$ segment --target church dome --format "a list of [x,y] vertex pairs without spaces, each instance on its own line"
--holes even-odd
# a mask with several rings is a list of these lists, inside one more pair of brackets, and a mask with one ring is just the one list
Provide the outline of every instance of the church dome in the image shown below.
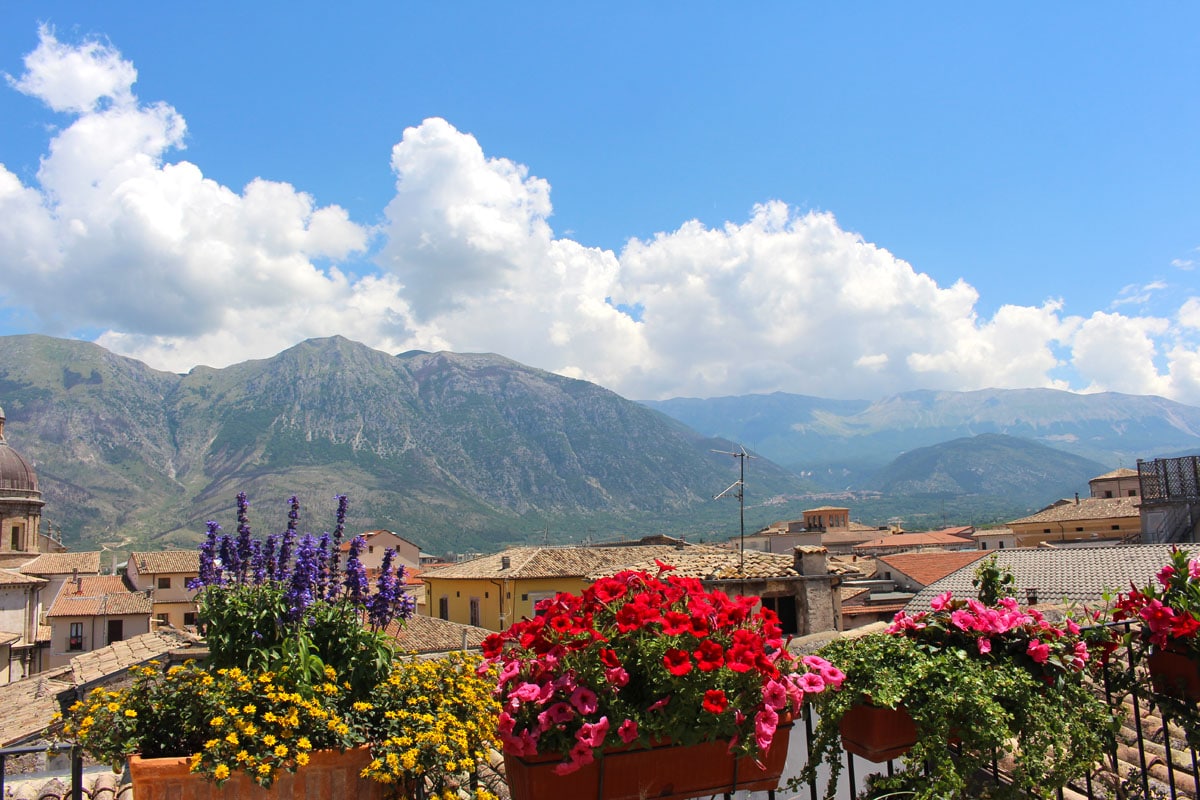
[[5,490],[38,493],[37,475],[32,467],[12,448],[6,442],[4,436],[4,428],[5,416],[2,408],[0,408],[0,490]]

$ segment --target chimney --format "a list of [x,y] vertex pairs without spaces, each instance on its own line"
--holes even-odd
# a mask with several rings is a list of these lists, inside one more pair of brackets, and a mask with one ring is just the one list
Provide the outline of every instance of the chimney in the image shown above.
[[72,575],[72,581],[75,585],[75,594],[81,594],[82,590],[82,582],[77,568],[74,568]]
[[1026,589],[1026,605],[1031,606],[1038,604],[1038,591],[1036,587],[1030,587]]
[[794,563],[793,567],[797,573],[803,576],[822,576],[828,574],[827,550],[824,546],[808,545],[798,545],[793,548]]
[[501,557],[501,569],[508,570],[511,566],[511,557],[506,555]]
[[1078,505],[1080,504],[1080,497],[1078,492],[1076,492],[1075,495],[1075,504]]

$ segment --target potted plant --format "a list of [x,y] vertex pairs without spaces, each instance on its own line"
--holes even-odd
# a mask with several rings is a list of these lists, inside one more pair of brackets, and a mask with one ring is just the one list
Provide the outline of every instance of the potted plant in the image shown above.
[[[120,690],[97,689],[73,705],[63,721],[62,736],[80,744],[94,757],[112,764],[128,757],[138,800],[153,800],[192,775],[210,782],[190,790],[197,797],[238,797],[259,785],[282,797],[318,782],[343,797],[383,797],[388,786],[428,779],[435,788],[462,780],[492,743],[496,704],[487,697],[494,683],[477,671],[478,663],[457,657],[427,664],[395,661],[387,626],[413,614],[413,600],[404,591],[404,570],[388,551],[372,592],[359,554],[364,542],[354,538],[342,565],[340,546],[348,504],[339,496],[336,530],[320,536],[298,534],[299,502],[291,497],[286,530],[261,540],[251,536],[246,496],[239,494],[237,536],[224,535],[213,521],[200,551],[198,617],[210,651],[203,664],[192,662],[163,671],[157,663],[133,669],[132,685]],[[404,719],[408,734],[444,743],[431,753],[412,754],[396,731],[397,719]],[[328,772],[328,777],[297,782],[290,774],[298,770]],[[453,715],[435,716],[453,706]],[[427,713],[408,717],[418,707]]]
[[[1014,790],[1041,797],[1087,772],[1104,753],[1114,724],[1110,710],[1083,680],[1090,653],[1077,625],[1068,618],[1056,624],[1034,609],[1023,609],[1010,597],[993,598],[998,573],[993,560],[981,567],[984,598],[995,602],[955,598],[948,592],[933,600],[931,612],[899,613],[886,632],[836,640],[820,652],[846,675],[839,691],[822,693],[813,704],[819,718],[805,779],[816,780],[815,764],[822,760],[830,765],[829,796],[833,794],[842,764],[843,724],[849,719],[849,739],[869,734],[852,729],[863,708],[904,709],[910,720],[911,745],[906,750],[899,745],[879,746],[875,753],[891,757],[903,754],[908,767],[897,780],[920,798],[973,797],[972,778],[996,758],[1011,757],[1008,767]],[[862,744],[849,741],[848,751]]]
[[568,797],[637,798],[687,798],[744,789],[775,789],[785,761],[791,716],[805,699],[841,682],[842,674],[819,656],[797,660],[786,652],[777,616],[754,597],[735,597],[705,589],[698,580],[668,574],[673,568],[660,562],[658,575],[628,570],[600,580],[579,595],[560,594],[539,604],[538,614],[486,639],[483,654],[498,671],[496,693],[502,708],[498,725],[513,800]]
[[1131,642],[1136,656],[1146,662],[1155,691],[1161,695],[1194,704],[1200,700],[1200,574],[1200,561],[1175,546],[1171,552],[1170,562],[1158,571],[1156,581],[1140,588],[1131,585],[1131,591],[1118,595],[1112,615],[1115,621],[1131,620],[1139,623]]

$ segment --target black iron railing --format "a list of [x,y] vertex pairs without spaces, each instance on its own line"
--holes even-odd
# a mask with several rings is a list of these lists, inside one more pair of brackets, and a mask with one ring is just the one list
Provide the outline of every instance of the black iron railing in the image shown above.
[[37,746],[0,748],[0,798],[4,798],[9,796],[6,790],[7,769],[10,758],[26,755],[43,753],[56,754],[67,750],[70,754],[70,780],[67,793],[64,798],[68,797],[72,800],[83,800],[83,750],[77,746],[65,746],[56,748],[51,745]]
[[[1109,754],[1090,773],[1057,793],[1060,799],[1084,797],[1090,800],[1194,800],[1200,797],[1200,758],[1195,748],[1189,746],[1181,732],[1187,726],[1200,730],[1200,708],[1191,704],[1185,714],[1174,715],[1171,709],[1180,710],[1180,706],[1156,697],[1143,665],[1136,663],[1132,653],[1122,649],[1113,654],[1121,664],[1112,663],[1096,681],[1096,689],[1123,720],[1121,731],[1115,736]],[[843,767],[834,796],[840,800],[850,800],[862,791],[866,776],[877,773],[892,776],[905,765],[897,761],[876,764],[843,751]],[[805,751],[813,736],[815,724],[811,707],[805,706],[802,725],[796,725],[795,733],[803,732],[804,739],[797,745]],[[822,800],[827,788],[822,778],[812,783],[800,785],[800,793],[787,796]],[[980,779],[1000,784],[1006,782],[1002,763],[993,758],[990,770]],[[1128,622],[1107,626],[1127,634],[1130,629]]]

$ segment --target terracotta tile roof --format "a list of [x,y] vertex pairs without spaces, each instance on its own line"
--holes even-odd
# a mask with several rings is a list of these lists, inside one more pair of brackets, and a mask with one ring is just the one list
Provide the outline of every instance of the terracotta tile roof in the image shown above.
[[998,536],[1012,536],[1013,534],[1012,529],[1005,527],[998,527],[981,530],[976,530],[972,537],[976,538]]
[[[1156,544],[1152,545],[1127,545],[1091,548],[1026,548],[989,551],[988,555],[996,555],[998,566],[1011,568],[1019,601],[1026,603],[1026,589],[1036,588],[1039,603],[1057,604],[1064,601],[1096,605],[1103,603],[1103,593],[1126,590],[1131,582],[1141,586],[1151,582],[1160,568],[1168,562],[1171,545]],[[928,609],[931,599],[948,590],[959,596],[975,596],[971,582],[974,576],[975,564],[970,564],[923,588],[908,605],[909,610]],[[1200,545],[1185,545],[1180,547],[1200,556]]]
[[880,533],[879,528],[865,527],[860,530],[845,530],[825,532],[821,536],[821,541],[826,547],[831,546],[862,543],[878,537]]
[[4,631],[0,631],[0,645],[9,645],[18,642],[22,639],[22,634]]
[[854,605],[842,608],[842,612],[843,616],[856,616],[868,614],[875,615],[885,615],[889,618],[897,612],[906,608],[906,603],[891,603],[887,604],[874,604]]
[[493,632],[486,629],[453,622],[418,614],[401,624],[393,621],[386,631],[396,640],[398,652],[413,652],[421,654],[444,652],[463,649],[465,640],[466,649],[478,649],[482,644],[484,638]]
[[849,511],[849,507],[844,507],[830,506],[826,505],[808,509],[804,509],[804,513],[819,511]]
[[166,551],[130,552],[130,562],[136,565],[137,573],[142,574],[199,574],[199,552],[195,550],[172,550]]
[[1130,468],[1119,468],[1117,469],[1096,477],[1089,480],[1089,484],[1094,481],[1115,479],[1119,478],[1138,477],[1139,475],[1138,471]]
[[59,694],[73,690],[73,686],[69,679],[69,670],[63,669],[56,671],[43,673],[0,686],[0,704],[5,710],[0,717],[0,746],[11,746],[40,735],[50,723],[53,714],[60,711]]
[[856,599],[861,600],[865,600],[864,596],[869,594],[870,590],[869,587],[853,586],[842,585],[839,589],[841,600],[843,604]]
[[588,580],[595,580],[612,574],[626,568],[656,573],[657,569],[654,557],[676,568],[671,574],[708,580],[763,579],[781,577],[798,577],[798,573],[794,568],[794,558],[790,555],[774,554],[751,550],[744,551],[744,563],[738,552],[709,546],[696,546],[680,550],[675,550],[622,565],[616,565],[588,574]]
[[[422,574],[422,579],[517,579],[571,577],[581,577],[611,568],[614,572],[631,563],[665,557],[678,551],[672,546],[644,546],[595,548],[577,547],[519,547],[448,566],[427,569]],[[509,567],[503,567],[505,557]]]
[[870,541],[854,546],[855,551],[904,547],[911,548],[937,546],[974,546],[970,540],[961,536],[939,532],[928,533],[900,533],[874,539]]
[[125,672],[131,667],[155,659],[164,661],[169,653],[194,645],[196,640],[177,631],[160,630],[155,632],[140,635],[79,655],[71,660],[72,680],[76,686],[83,686]]
[[76,570],[82,574],[98,574],[100,570],[100,551],[89,552],[46,553],[40,555],[21,567],[20,571],[25,574],[46,575],[72,574]]
[[1140,517],[1139,505],[1141,498],[1123,498],[1083,498],[1079,502],[1067,501],[1050,506],[1032,515],[1011,521],[1009,525],[1028,523],[1061,522],[1132,517]]
[[926,586],[984,557],[990,551],[972,550],[974,551],[905,553],[879,557],[878,561],[908,576],[921,585]]
[[89,576],[80,578],[78,589],[74,582],[67,582],[60,591],[47,613],[47,617],[104,616],[121,615],[150,614],[154,603],[145,593],[129,591],[119,576]]
[[44,578],[23,574],[17,571],[9,569],[0,569],[0,586],[35,585],[43,585],[49,582]]

